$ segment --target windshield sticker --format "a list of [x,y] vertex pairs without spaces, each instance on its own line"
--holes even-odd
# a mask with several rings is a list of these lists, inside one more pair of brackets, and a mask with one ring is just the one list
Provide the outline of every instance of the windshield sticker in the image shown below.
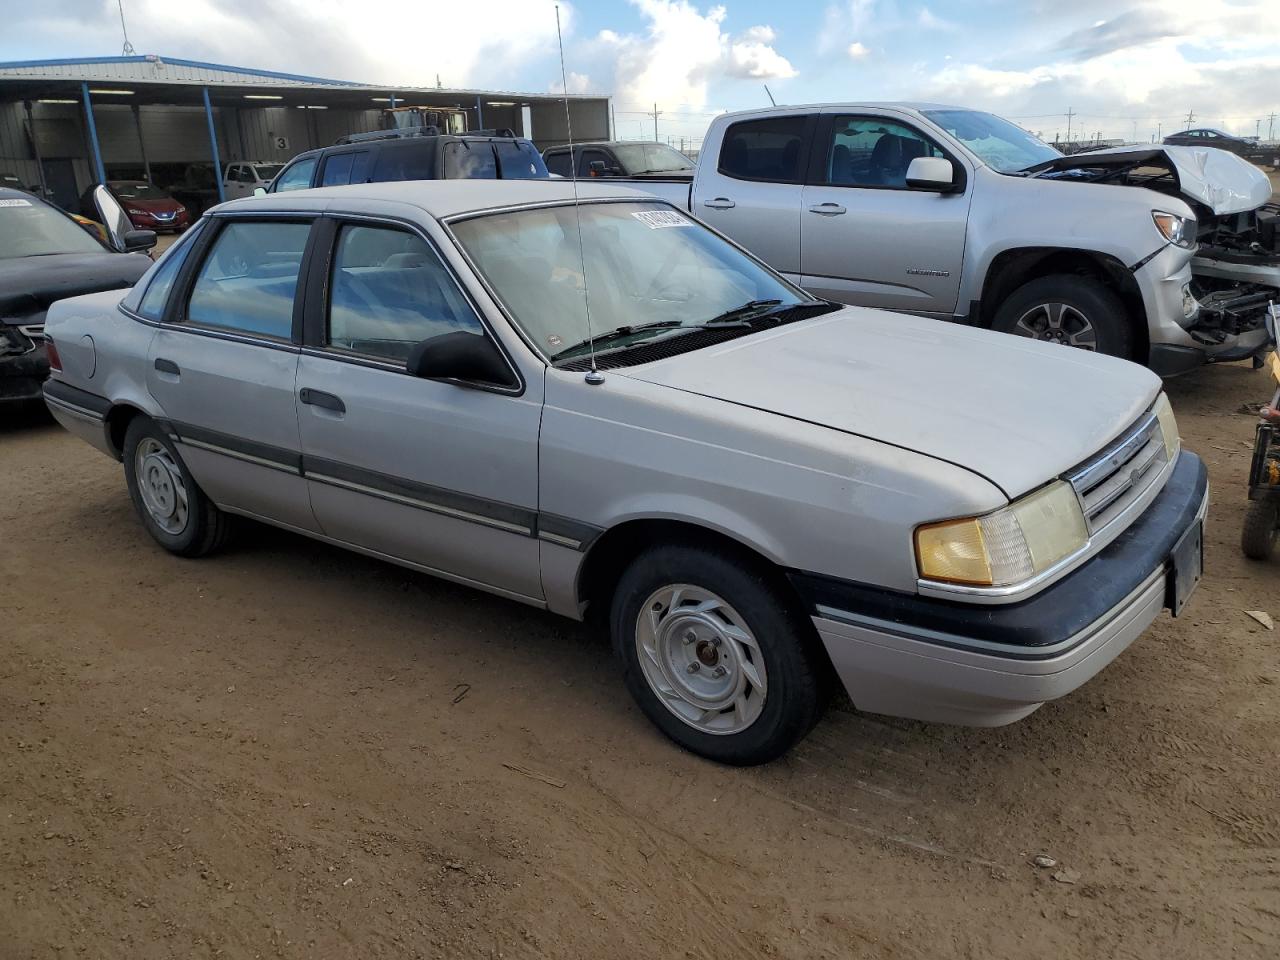
[[0,199],[0,208],[7,207],[22,207],[31,206],[31,202],[25,199],[16,198],[12,199]]
[[649,211],[632,212],[632,216],[643,223],[651,229],[657,229],[675,227],[692,227],[692,221],[673,211],[659,210],[651,210]]

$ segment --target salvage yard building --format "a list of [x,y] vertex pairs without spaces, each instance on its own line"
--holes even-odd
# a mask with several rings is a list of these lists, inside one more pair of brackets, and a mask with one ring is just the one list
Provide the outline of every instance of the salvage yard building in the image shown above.
[[[146,179],[206,206],[221,199],[222,178],[213,172],[235,161],[282,162],[305,150],[332,144],[342,136],[379,130],[382,111],[389,107],[422,106],[464,111],[467,129],[499,128],[533,139],[540,149],[567,140],[565,97],[555,95],[412,87],[389,87],[148,55],[0,63],[0,179],[45,195],[64,208],[74,210],[84,189],[109,179]],[[611,111],[609,97],[574,95],[567,98],[575,140],[609,139]]]

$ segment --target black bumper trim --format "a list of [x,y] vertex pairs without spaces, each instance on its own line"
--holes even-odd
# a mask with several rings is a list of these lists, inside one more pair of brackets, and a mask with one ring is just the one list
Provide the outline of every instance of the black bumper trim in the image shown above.
[[1007,605],[966,604],[899,592],[810,573],[790,571],[789,578],[814,616],[820,607],[848,611],[854,615],[891,624],[904,634],[923,641],[962,645],[967,637],[984,642],[977,650],[990,653],[989,643],[1025,648],[1050,647],[1083,633],[1087,628],[1101,620],[1165,566],[1175,543],[1196,519],[1207,492],[1208,476],[1203,462],[1194,454],[1183,450],[1163,490],[1140,517],[1102,551],[1067,576],[1027,600]]
[[111,401],[104,397],[75,387],[58,380],[52,379],[45,382],[43,386],[43,395],[47,399],[80,409],[104,420],[112,405]]

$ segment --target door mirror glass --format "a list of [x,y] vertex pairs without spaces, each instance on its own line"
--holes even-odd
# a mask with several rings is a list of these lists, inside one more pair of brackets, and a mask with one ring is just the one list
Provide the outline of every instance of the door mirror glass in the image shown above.
[[[133,226],[120,203],[106,186],[100,184],[93,189],[92,194],[93,203],[97,213],[97,220],[105,227],[109,245],[118,252],[128,252],[129,248],[126,243],[126,235],[130,233],[150,233],[149,231],[134,231]],[[154,245],[154,233],[151,233],[152,240]]]
[[955,181],[954,166],[949,159],[937,157],[916,157],[909,164],[905,178],[906,184],[910,189],[926,191],[947,192],[953,189]]
[[254,188],[253,195],[256,196],[265,196],[267,193],[266,187],[259,186]]
[[420,342],[412,348],[406,364],[407,372],[416,377],[439,380],[458,380],[507,387],[517,386],[512,373],[498,348],[487,336],[459,331],[440,335]]
[[141,252],[153,248],[157,242],[157,236],[154,231],[146,230],[130,230],[123,235],[124,251],[129,252]]

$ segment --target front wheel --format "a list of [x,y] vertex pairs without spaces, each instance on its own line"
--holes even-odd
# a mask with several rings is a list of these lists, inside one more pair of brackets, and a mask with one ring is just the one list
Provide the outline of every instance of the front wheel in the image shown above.
[[824,703],[821,663],[809,625],[763,572],[720,550],[679,546],[651,548],[636,559],[620,579],[611,607],[611,633],[629,690],[649,719],[676,743],[711,760],[738,765],[758,764],[777,758],[803,737],[820,717]]
[[1035,279],[1018,288],[997,310],[991,327],[995,330],[1042,341],[1129,359],[1132,355],[1132,330],[1124,304],[1110,288],[1093,278],[1064,274],[1058,274]]
[[1246,557],[1255,560],[1268,560],[1272,554],[1277,536],[1277,524],[1280,519],[1280,510],[1274,500],[1256,500],[1250,502],[1246,514],[1241,537],[1241,548]]

